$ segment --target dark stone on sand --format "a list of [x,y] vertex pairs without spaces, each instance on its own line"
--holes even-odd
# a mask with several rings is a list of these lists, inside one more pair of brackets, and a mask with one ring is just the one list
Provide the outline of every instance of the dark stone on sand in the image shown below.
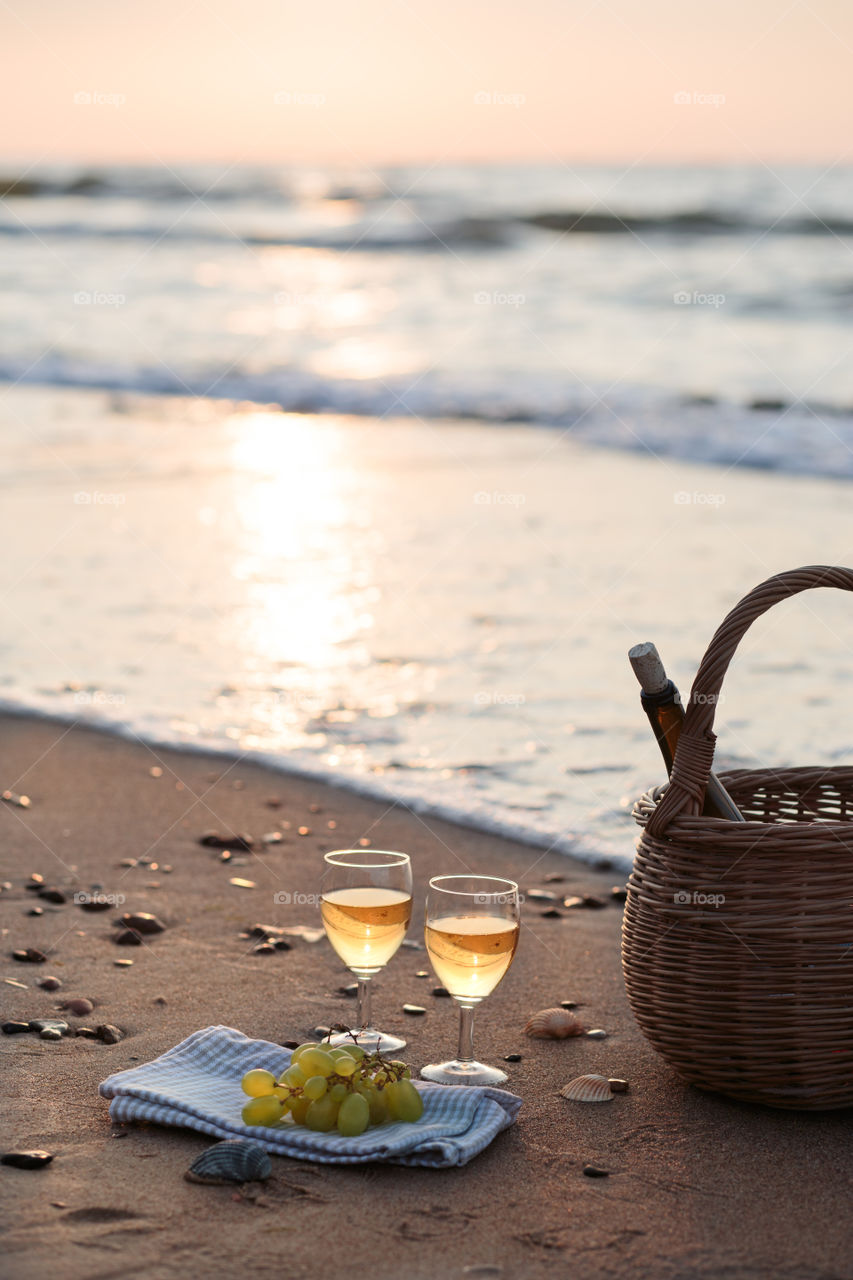
[[34,892],[38,892],[44,884],[44,877],[38,873],[32,873],[29,880],[25,886],[28,891]]
[[266,940],[272,940],[283,933],[283,927],[267,924],[255,923],[248,931],[247,936],[255,937]]
[[611,899],[616,902],[623,903],[627,900],[628,891],[626,886],[613,886],[610,891]]
[[50,975],[45,977],[38,981],[37,985],[42,989],[49,991],[53,991],[59,989],[62,985],[61,980],[54,976]]
[[78,1027],[75,1032],[76,1036],[91,1039],[99,1039],[98,1032],[92,1027],[85,1026],[83,1027]]
[[556,907],[552,907],[540,912],[541,918],[551,919],[562,918],[562,914]]
[[614,866],[612,859],[604,857],[597,860],[594,864],[597,869],[604,871],[609,871],[613,870]]
[[572,1000],[566,1000],[560,1002],[560,1007],[567,1009],[572,1010],[578,1007],[577,1002]]
[[30,917],[39,917],[43,915],[43,909],[40,907],[34,907],[26,912],[26,915]]
[[104,1043],[109,1045],[117,1043],[123,1039],[123,1032],[117,1027],[111,1024],[101,1024],[96,1029],[97,1037]]
[[270,955],[275,954],[276,948],[271,942],[263,941],[255,945],[252,949],[251,954],[256,955]]
[[145,912],[124,913],[121,918],[121,924],[127,928],[132,929],[141,934],[152,935],[165,931],[166,926],[155,915]]
[[331,1028],[327,1026],[319,1025],[314,1028],[313,1034],[320,1040],[324,1039],[331,1034]]
[[167,998],[161,995],[154,998],[154,1003],[158,1005],[164,1006],[168,1004]]
[[13,959],[22,963],[44,963],[48,959],[45,953],[35,948],[27,948],[25,949],[16,950],[11,953]]
[[625,1080],[617,1078],[612,1078],[608,1081],[612,1093],[616,1094],[629,1092],[629,1083]]
[[450,998],[450,993],[444,986],[437,986],[432,989],[431,994],[433,997],[440,998]]
[[77,904],[81,910],[88,912],[100,912],[112,909],[113,904],[108,897],[93,892],[85,897],[79,896],[76,898]]
[[588,1164],[583,1167],[583,1174],[588,1177],[593,1178],[602,1178],[610,1176],[608,1171],[593,1165]]
[[527,900],[535,902],[554,903],[559,901],[558,895],[553,892],[546,890],[531,889],[526,891],[524,895]]
[[428,1011],[423,1007],[411,1004],[404,1004],[402,1007],[402,1011],[406,1014],[412,1016],[422,1016]]
[[28,1033],[30,1029],[28,1022],[12,1021],[3,1022],[0,1028],[4,1034],[11,1035]]
[[9,1152],[0,1157],[0,1164],[12,1167],[28,1170],[33,1170],[46,1167],[53,1159],[53,1154],[43,1150],[27,1150],[29,1151]]
[[60,890],[54,887],[43,887],[39,889],[38,895],[40,899],[59,905],[67,903],[67,896]]
[[283,938],[278,938],[272,943],[276,951],[288,951],[292,949],[292,944]]
[[72,998],[65,1001],[61,1006],[62,1009],[76,1016],[84,1016],[90,1014],[94,1008],[93,1002],[87,998]]
[[548,873],[544,878],[544,883],[559,883],[565,880],[565,876],[561,873],[555,873]]
[[414,976],[418,978],[423,979],[430,977],[430,971],[421,970],[416,972]]
[[215,831],[209,831],[199,838],[199,842],[202,846],[221,849],[237,849],[249,852],[253,847],[253,838],[248,833],[228,835],[224,835]]
[[142,945],[142,938],[138,932],[129,929],[125,929],[114,936],[113,940],[116,945],[127,946],[137,946]]
[[572,895],[563,899],[563,906],[569,909],[599,909],[604,908],[607,904],[605,900],[593,895]]
[[57,1042],[62,1039],[62,1032],[53,1028],[44,1028],[39,1034],[41,1040]]
[[353,983],[346,986],[342,986],[338,988],[338,994],[339,994],[348,998],[356,998],[358,991],[358,983]]
[[522,1055],[518,1053],[512,1053],[504,1056],[504,1061],[512,1063],[516,1063],[522,1061]]
[[61,1035],[66,1035],[69,1031],[69,1024],[63,1020],[52,1018],[38,1019],[30,1020],[29,1025],[29,1030],[40,1033],[45,1030],[57,1031]]
[[299,1046],[299,1042],[294,1040],[289,1040],[287,1041],[281,1042],[283,1047],[287,1048],[291,1050],[295,1050]]

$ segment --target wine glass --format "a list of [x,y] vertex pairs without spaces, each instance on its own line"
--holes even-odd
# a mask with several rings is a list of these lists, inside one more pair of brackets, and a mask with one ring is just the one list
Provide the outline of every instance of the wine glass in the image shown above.
[[[386,964],[400,947],[410,922],[412,907],[412,878],[410,858],[406,853],[360,849],[334,851],[324,855],[325,867],[321,888],[321,916],[327,936],[337,954],[358,980],[356,1037],[359,1044],[371,1050],[387,1053],[403,1050],[407,1041],[378,1031],[371,1024],[370,981]],[[344,1034],[331,1038],[331,1045],[353,1044],[353,1035]]]
[[492,876],[452,875],[430,879],[426,906],[425,940],[433,970],[461,1008],[457,1059],[425,1066],[420,1073],[423,1078],[445,1084],[495,1085],[507,1081],[506,1072],[475,1061],[473,1049],[473,1020],[475,1007],[494,990],[511,965],[519,939],[519,904],[517,883]]

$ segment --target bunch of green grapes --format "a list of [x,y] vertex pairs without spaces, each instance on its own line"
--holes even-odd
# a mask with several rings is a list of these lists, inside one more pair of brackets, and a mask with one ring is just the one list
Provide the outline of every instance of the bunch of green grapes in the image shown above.
[[293,1051],[290,1064],[278,1080],[267,1070],[253,1069],[242,1078],[242,1089],[251,1099],[241,1111],[245,1125],[275,1126],[290,1116],[295,1123],[319,1132],[329,1132],[335,1128],[343,1137],[359,1136],[370,1126],[390,1121],[413,1123],[423,1114],[423,1100],[411,1081],[411,1072],[403,1061],[383,1059],[378,1053],[369,1054],[358,1044],[337,1048],[315,1042],[306,1042]]

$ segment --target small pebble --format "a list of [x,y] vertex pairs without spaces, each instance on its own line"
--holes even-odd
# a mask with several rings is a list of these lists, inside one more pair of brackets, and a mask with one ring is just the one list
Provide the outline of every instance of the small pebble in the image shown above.
[[552,919],[557,918],[562,918],[562,913],[557,909],[552,907],[540,912],[541,918],[548,918]]
[[141,934],[151,935],[163,932],[166,927],[154,914],[144,912],[126,913],[121,916],[121,923],[127,928],[132,929]]
[[613,886],[610,892],[611,897],[614,901],[622,903],[627,900],[628,892],[627,887],[623,886]]
[[167,998],[161,995],[154,998],[154,1003],[159,1005],[164,1006],[168,1004]]
[[255,945],[251,950],[251,954],[258,955],[268,955],[275,954],[276,948],[271,942],[262,941]]
[[256,882],[250,880],[237,877],[233,877],[228,881],[232,886],[247,889],[253,889],[257,887]]
[[96,1034],[101,1041],[106,1044],[114,1044],[119,1042],[123,1037],[122,1031],[118,1028],[111,1024],[101,1024],[96,1029]]
[[313,803],[308,805],[309,811],[313,814],[317,814],[321,812],[321,808],[317,803]]
[[535,902],[555,903],[559,901],[558,895],[552,892],[544,890],[531,889],[526,891],[524,895],[527,900]]
[[283,803],[278,797],[268,797],[265,802],[266,806],[272,809],[279,809]]
[[28,1022],[12,1021],[3,1022],[1,1029],[4,1034],[9,1035],[28,1033],[30,1029]]
[[273,944],[276,951],[289,951],[292,947],[290,942],[283,938],[277,938]]
[[231,861],[232,855],[230,850],[223,850],[219,856],[219,861],[223,863],[227,863]]
[[[7,985],[15,987],[19,989],[28,989],[28,984],[23,983],[16,980],[6,978],[2,981]],[[42,982],[37,985],[42,986]]]
[[2,791],[2,800],[17,807],[26,808],[31,807],[31,801],[29,797],[25,795],[18,795],[8,790]]
[[283,842],[283,834],[279,831],[272,831],[274,832],[269,832],[262,836],[262,840],[265,845],[277,844]]
[[154,766],[149,769],[149,773],[152,778],[159,778],[163,776],[163,769],[158,766]]
[[515,1063],[522,1061],[522,1055],[518,1053],[512,1053],[504,1056],[504,1061],[508,1062]]
[[426,1008],[411,1004],[404,1004],[402,1007],[402,1011],[406,1014],[412,1016],[420,1016],[426,1014]]
[[64,1002],[61,1007],[75,1016],[82,1016],[90,1014],[94,1008],[93,1002],[87,998],[72,998]]
[[0,1159],[1,1164],[13,1167],[30,1170],[43,1168],[53,1160],[53,1155],[43,1150],[30,1150],[26,1151],[5,1153]]
[[32,873],[25,887],[29,891],[37,891],[45,883],[44,878],[40,873]]
[[116,934],[113,939],[114,943],[121,946],[137,946],[142,945],[142,936],[133,930],[125,929]]
[[626,1093],[629,1089],[629,1085],[628,1081],[621,1079],[615,1078],[608,1081],[612,1093],[616,1094],[621,1093]]
[[326,825],[329,830],[333,830],[337,829],[337,822],[334,820],[329,820]]
[[338,988],[338,994],[342,995],[348,998],[356,998],[358,991],[358,983],[353,983],[346,986],[342,986]]
[[544,883],[559,883],[565,881],[565,876],[561,873],[548,873],[544,878]]
[[306,826],[300,826],[298,829],[298,836],[305,837],[311,835],[312,833],[310,828]]
[[67,902],[67,897],[62,891],[54,887],[44,887],[39,890],[38,895],[41,899],[54,904],[63,904]]
[[99,1039],[96,1029],[86,1026],[81,1027],[77,1027],[75,1033],[77,1037],[81,1037],[89,1039]]
[[41,1040],[54,1041],[58,1041],[62,1039],[62,1033],[59,1031],[52,1028],[45,1028],[39,1033]]
[[600,1040],[607,1038],[608,1032],[602,1029],[592,1029],[586,1033],[586,1038]]
[[433,997],[442,998],[450,998],[450,993],[444,986],[438,986],[432,989],[431,994]]
[[67,1202],[55,1201],[51,1203],[51,1207],[59,1209],[63,1209],[67,1207]]
[[134,963],[134,961],[130,959],[117,959],[113,961],[114,967],[127,968],[131,967]]
[[37,985],[41,988],[48,991],[53,991],[58,989],[63,985],[60,979],[51,975],[43,978],[38,981]]
[[601,1178],[609,1176],[609,1171],[600,1168],[593,1165],[588,1164],[583,1167],[583,1174],[588,1177],[593,1178]]
[[30,917],[38,917],[44,915],[42,907],[33,907],[26,912],[26,915]]
[[604,857],[597,860],[594,864],[597,869],[604,871],[610,871],[614,869],[614,864],[612,859]]
[[211,831],[204,834],[199,840],[200,844],[207,847],[225,849],[237,849],[247,852],[251,852],[254,842],[252,836],[246,833],[229,835],[223,835],[215,831]]
[[30,1020],[29,1025],[30,1030],[36,1032],[40,1033],[45,1030],[50,1030],[58,1032],[62,1036],[69,1032],[69,1024],[63,1020],[52,1018]]
[[561,1006],[562,1008],[571,1010],[579,1007],[576,1001],[569,1000],[561,1001]]
[[429,971],[422,970],[416,972],[414,976],[420,979],[428,978],[430,975]]
[[48,959],[45,953],[35,948],[25,948],[27,949],[16,950],[11,953],[14,960],[24,963],[44,963]]
[[298,1041],[289,1040],[282,1042],[283,1047],[293,1050],[300,1046]]
[[129,858],[121,861],[120,866],[121,868],[132,869],[138,865],[138,860],[133,858]]
[[363,837],[358,840],[358,845],[363,848],[368,848],[370,844],[370,840],[366,837]]

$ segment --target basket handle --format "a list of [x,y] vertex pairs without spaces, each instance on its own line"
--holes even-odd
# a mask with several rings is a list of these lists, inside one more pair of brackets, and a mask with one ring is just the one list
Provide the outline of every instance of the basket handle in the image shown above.
[[753,622],[774,605],[805,590],[821,587],[831,587],[853,591],[853,569],[817,565],[804,567],[775,575],[754,588],[730,612],[716,631],[700,664],[691,692],[674,760],[669,787],[646,824],[646,830],[654,837],[663,836],[670,822],[682,813],[697,815],[701,813],[710,772],[713,764],[716,737],[713,732],[716,705],[725,675],[739,643]]

